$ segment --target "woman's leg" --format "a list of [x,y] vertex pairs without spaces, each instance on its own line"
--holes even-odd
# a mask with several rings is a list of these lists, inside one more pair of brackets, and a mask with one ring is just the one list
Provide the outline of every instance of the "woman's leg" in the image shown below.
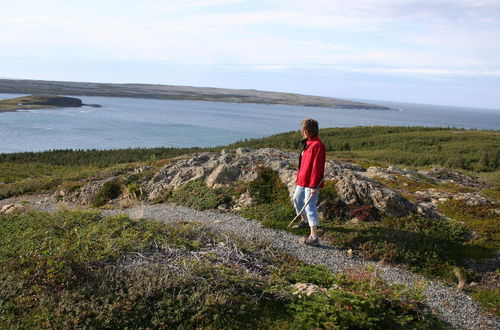
[[[319,189],[316,189],[316,192],[312,197],[310,201],[306,207],[305,210],[311,231],[311,236],[314,238],[318,237],[317,236],[317,226],[319,225],[319,221],[317,211],[317,204],[319,193]],[[307,201],[311,195],[311,188],[305,188],[305,200]]]
[[[297,214],[301,211],[304,206],[306,200],[305,193],[306,188],[300,186],[296,186],[296,187],[293,199],[293,203]],[[306,212],[301,213],[302,221],[307,221]]]

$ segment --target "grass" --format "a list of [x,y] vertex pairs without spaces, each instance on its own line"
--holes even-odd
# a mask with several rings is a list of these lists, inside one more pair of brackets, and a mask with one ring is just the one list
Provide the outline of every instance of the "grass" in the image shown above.
[[[500,205],[468,205],[464,200],[450,200],[439,205],[439,210],[447,216],[463,222],[474,231],[475,237],[468,243],[475,244],[480,244],[480,245],[493,250],[500,250],[500,244],[499,215],[495,210],[499,209]],[[471,253],[470,257],[491,257],[491,254],[483,255],[474,249],[470,248]]]
[[168,198],[171,201],[199,210],[214,209],[221,205],[228,205],[232,203],[232,198],[233,190],[230,188],[220,188],[212,189],[208,188],[203,180],[194,180],[183,185],[173,192]]
[[[5,328],[106,328],[110,327],[131,328],[282,328],[301,329],[311,326],[322,328],[441,328],[445,326],[423,305],[420,291],[398,286],[390,286],[366,270],[360,269],[337,275],[322,267],[307,265],[283,253],[271,251],[260,241],[230,239],[219,233],[213,233],[199,223],[175,223],[168,225],[155,221],[133,220],[125,216],[106,217],[97,212],[61,211],[56,213],[31,212],[0,216],[0,307],[0,327]],[[322,291],[309,295],[296,294],[296,284],[313,283],[321,287]]]
[[493,289],[475,289],[471,290],[471,296],[482,303],[483,307],[487,310],[494,314],[498,317],[500,317],[500,288],[495,288]]
[[36,104],[37,100],[36,97],[25,96],[11,99],[0,100],[0,111],[12,111],[22,109],[46,109],[52,107],[45,105],[40,105]]

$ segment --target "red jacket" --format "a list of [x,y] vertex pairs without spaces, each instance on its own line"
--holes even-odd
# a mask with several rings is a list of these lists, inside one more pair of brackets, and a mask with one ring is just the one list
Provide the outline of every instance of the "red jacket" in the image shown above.
[[[305,141],[305,145],[303,150],[299,159],[299,168],[297,174],[296,184],[302,187],[317,188],[319,182],[323,179],[324,173],[326,154],[326,149],[324,145],[320,140],[319,137],[314,137]],[[323,184],[319,187],[322,188]]]

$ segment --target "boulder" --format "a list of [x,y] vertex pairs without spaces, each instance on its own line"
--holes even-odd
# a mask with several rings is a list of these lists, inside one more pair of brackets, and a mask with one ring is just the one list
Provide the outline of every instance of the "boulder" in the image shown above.
[[208,187],[215,187],[228,184],[233,183],[237,180],[241,172],[239,168],[233,165],[222,164],[215,168],[212,172],[207,178],[206,183]]
[[236,150],[236,154],[240,155],[251,152],[254,150],[250,148],[239,148]]
[[335,185],[338,196],[346,205],[370,205],[376,208],[381,214],[385,214],[397,217],[405,216],[416,211],[416,205],[409,201],[399,194],[392,190],[387,188],[378,182],[353,172],[339,180]]

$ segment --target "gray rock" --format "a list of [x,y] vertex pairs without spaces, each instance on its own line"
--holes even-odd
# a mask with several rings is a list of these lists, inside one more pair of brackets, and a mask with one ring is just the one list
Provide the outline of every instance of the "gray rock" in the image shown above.
[[207,187],[214,187],[222,185],[225,185],[236,182],[241,172],[239,168],[233,165],[221,164],[210,174],[206,180]]
[[248,153],[253,151],[253,149],[249,148],[239,148],[237,149],[236,150],[236,154],[242,155],[243,154]]
[[450,182],[465,186],[477,188],[484,188],[487,184],[484,182],[480,181],[476,178],[471,177],[459,172],[446,168],[433,168],[430,170],[424,170],[418,171],[418,173],[429,178],[439,181],[443,182]]
[[373,205],[380,213],[398,217],[406,215],[410,213],[416,212],[416,205],[406,199],[394,191],[385,187],[376,181],[367,178],[353,172],[349,175],[339,180],[335,186],[338,194],[341,200],[348,205]]

